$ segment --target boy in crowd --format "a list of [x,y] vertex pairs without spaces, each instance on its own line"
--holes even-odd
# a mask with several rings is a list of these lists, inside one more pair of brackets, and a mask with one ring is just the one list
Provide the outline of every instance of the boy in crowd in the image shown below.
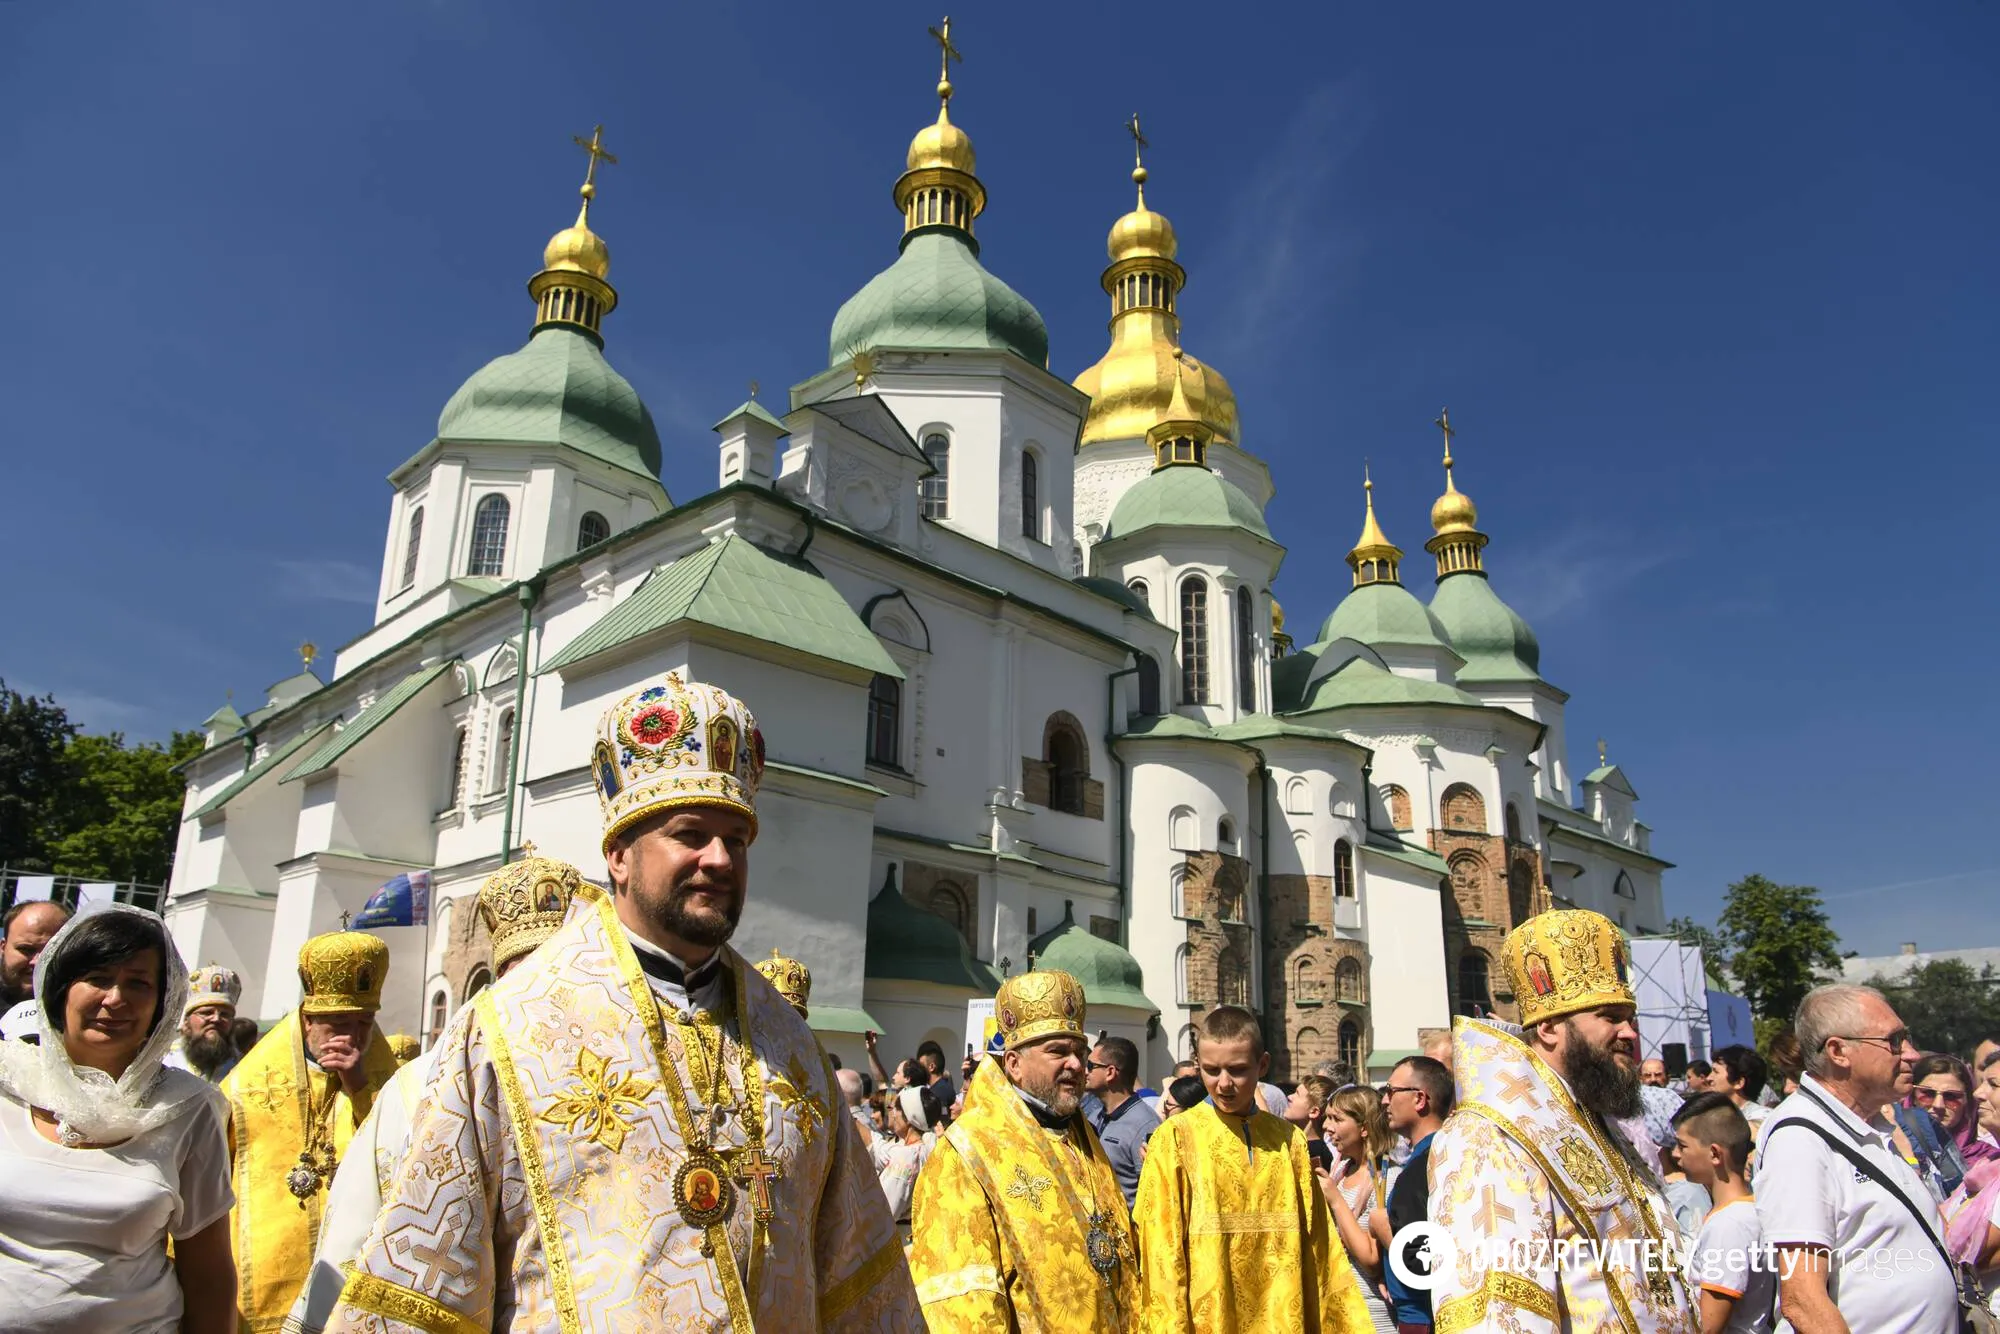
[[1774,1328],[1777,1287],[1774,1252],[1764,1245],[1746,1170],[1752,1142],[1751,1126],[1729,1093],[1707,1092],[1692,1097],[1674,1116],[1679,1161],[1688,1181],[1706,1188],[1715,1204],[1700,1228],[1690,1260],[1690,1273],[1700,1292],[1701,1334],[1766,1334]]

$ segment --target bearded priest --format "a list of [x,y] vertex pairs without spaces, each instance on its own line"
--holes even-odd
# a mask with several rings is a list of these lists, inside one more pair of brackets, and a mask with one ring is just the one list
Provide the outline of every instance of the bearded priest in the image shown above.
[[604,715],[589,764],[605,815],[603,847],[612,893],[582,885],[568,920],[536,953],[465,1007],[436,1046],[436,1069],[405,1155],[327,1328],[336,1331],[671,1329],[709,1334],[920,1330],[922,1323],[886,1202],[857,1139],[838,1122],[831,1071],[807,1024],[762,975],[726,945],[742,912],[764,754],[762,737],[745,706],[719,688],[670,675],[619,701]]
[[1509,934],[1500,951],[1522,1023],[1459,1017],[1453,1027],[1453,1059],[1459,1107],[1434,1138],[1429,1153],[1429,1218],[1453,1244],[1432,1247],[1432,1300],[1438,1329],[1522,1332],[1622,1330],[1628,1334],[1691,1333],[1700,1327],[1697,1302],[1683,1274],[1678,1233],[1656,1167],[1635,1150],[1616,1123],[1642,1113],[1633,994],[1626,940],[1610,919],[1589,910],[1557,910],[1538,914]]
[[1121,1189],[1098,1140],[1080,1111],[1087,1054],[1083,986],[1066,972],[1034,971],[1005,981],[994,1006],[1002,1054],[983,1060],[967,1088],[964,1114],[940,1137],[915,1186],[910,1263],[931,1334],[987,1334],[996,1330],[1060,1334],[1137,1330],[1137,1256]]
[[236,1197],[231,1228],[239,1278],[239,1326],[243,1334],[280,1330],[309,1272],[329,1183],[355,1132],[399,1066],[375,1023],[389,966],[389,947],[378,937],[359,931],[339,931],[311,938],[301,947],[298,966],[304,995],[295,1011],[278,1021],[220,1084],[231,1111],[230,1140]]

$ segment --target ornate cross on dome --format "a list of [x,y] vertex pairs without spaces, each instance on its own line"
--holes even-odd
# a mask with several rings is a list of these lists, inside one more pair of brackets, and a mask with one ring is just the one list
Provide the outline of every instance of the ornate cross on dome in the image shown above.
[[1434,424],[1442,430],[1445,443],[1445,452],[1444,463],[1448,470],[1452,466],[1451,446],[1455,431],[1449,421],[1448,408],[1441,409],[1440,417],[1434,420]]
[[[962,63],[962,55],[952,42],[950,34],[951,21],[948,15],[942,19],[941,26],[928,28],[929,35],[939,44],[941,51],[941,83],[948,84],[950,68],[950,63],[955,60]],[[940,93],[947,97],[949,93]]]
[[590,140],[585,140],[582,136],[572,135],[573,142],[586,151],[590,159],[585,182],[582,188],[586,199],[594,194],[594,175],[600,161],[614,165],[618,164],[618,159],[602,147],[602,125],[598,124],[594,129]]
[[1127,128],[1135,144],[1135,167],[1142,166],[1142,152],[1149,144],[1142,131],[1139,113],[1134,112],[1128,121]]

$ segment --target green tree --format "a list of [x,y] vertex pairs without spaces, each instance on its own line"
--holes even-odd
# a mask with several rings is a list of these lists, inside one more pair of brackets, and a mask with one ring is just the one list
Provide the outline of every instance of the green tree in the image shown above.
[[52,697],[34,698],[10,689],[0,679],[0,864],[27,870],[50,870],[49,849],[50,826],[69,794],[69,772],[64,752],[78,730]]
[[1963,960],[1941,959],[1925,962],[1892,981],[1878,974],[1867,981],[1887,996],[1920,1049],[1966,1056],[1981,1038],[2000,1031],[2000,977],[1989,964],[1977,973]]
[[1789,1024],[1801,999],[1817,982],[1819,973],[1839,970],[1838,937],[1830,925],[1818,892],[1814,887],[1777,884],[1757,873],[1730,885],[1717,927],[1730,952],[1730,973],[1742,989],[1763,1034],[1765,1025]]
[[166,745],[150,742],[128,746],[122,733],[74,736],[64,753],[71,792],[64,830],[49,844],[51,866],[57,873],[95,879],[164,884],[169,872],[182,812],[186,783],[173,767],[201,751],[204,739],[198,732],[176,732]]
[[1702,952],[1704,965],[1719,976],[1726,976],[1730,955],[1729,945],[1716,930],[1686,917],[1676,917],[1667,922],[1666,933],[1684,944],[1699,947]]

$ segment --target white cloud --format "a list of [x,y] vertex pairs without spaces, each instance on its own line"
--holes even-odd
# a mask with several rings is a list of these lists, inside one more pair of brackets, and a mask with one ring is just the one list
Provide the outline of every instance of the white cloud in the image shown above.
[[1620,588],[1659,567],[1680,558],[1685,552],[1663,542],[1634,543],[1631,534],[1595,524],[1576,524],[1541,545],[1510,553],[1505,576],[1506,598],[1530,624],[1559,619],[1590,608]]
[[376,573],[352,562],[328,559],[281,559],[274,562],[277,591],[283,597],[301,600],[323,600],[371,605],[376,601],[377,582]]

